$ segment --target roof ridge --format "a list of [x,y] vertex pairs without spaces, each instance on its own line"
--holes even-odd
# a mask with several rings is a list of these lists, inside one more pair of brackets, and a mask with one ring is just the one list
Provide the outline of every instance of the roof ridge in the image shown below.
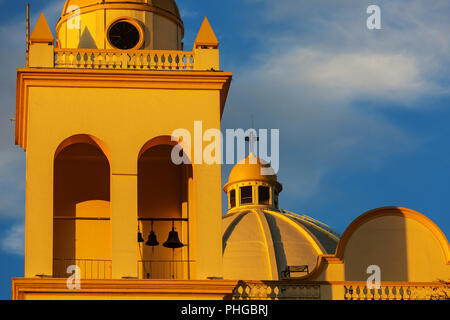
[[282,212],[288,215],[292,215],[295,217],[293,218],[298,218],[305,221],[315,225],[315,226],[320,228],[330,234],[338,238],[340,238],[342,235],[338,232],[326,224],[311,217],[307,215],[303,214],[299,214],[286,210],[282,209]]

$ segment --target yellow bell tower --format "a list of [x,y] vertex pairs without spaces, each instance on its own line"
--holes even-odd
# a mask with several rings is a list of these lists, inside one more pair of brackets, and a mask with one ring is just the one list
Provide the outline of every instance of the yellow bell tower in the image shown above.
[[[25,280],[13,279],[13,294],[20,281],[40,281],[40,286],[64,286],[68,267],[74,265],[80,268],[82,281],[116,281],[187,280],[203,280],[222,277],[221,174],[220,165],[194,164],[174,165],[171,160],[171,152],[177,140],[171,134],[181,127],[194,133],[194,121],[202,121],[203,130],[214,128],[219,129],[232,74],[221,71],[219,64],[219,44],[207,19],[203,22],[192,51],[182,51],[183,25],[176,2],[172,0],[101,1],[91,0],[67,0],[57,26],[55,39],[42,13],[29,39],[28,65],[17,72],[16,142],[26,151],[26,225]],[[183,247],[163,246],[170,232],[178,237]],[[147,239],[156,235],[158,244]],[[195,158],[194,150],[185,150]]]

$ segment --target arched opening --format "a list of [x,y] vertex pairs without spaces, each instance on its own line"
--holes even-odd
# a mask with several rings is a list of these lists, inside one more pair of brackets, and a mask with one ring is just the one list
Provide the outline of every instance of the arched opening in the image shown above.
[[111,277],[111,217],[110,194],[110,164],[105,154],[93,138],[83,135],[70,138],[63,142],[57,150],[54,161],[54,198],[53,257],[54,261],[53,268],[54,277],[68,277],[67,268],[73,265],[80,267],[81,277],[85,279],[102,279]]
[[258,203],[261,205],[271,205],[270,200],[270,187],[266,186],[258,186]]
[[[138,162],[138,222],[139,230],[143,236],[143,242],[138,243],[140,259],[138,265],[140,278],[147,279],[189,279],[191,266],[189,251],[189,214],[192,210],[192,199],[193,177],[192,166],[188,164],[176,165],[170,159],[174,144],[169,141],[157,141],[162,144],[149,143],[140,154]],[[184,247],[173,249],[163,246],[173,228],[178,234],[178,238]],[[155,234],[159,244],[150,246],[146,243],[152,230]]]
[[236,190],[234,189],[230,191],[229,197],[230,209],[232,209],[236,207]]
[[240,193],[241,197],[240,201],[241,205],[246,205],[253,204],[253,187],[251,186],[243,186],[245,187],[240,187]]

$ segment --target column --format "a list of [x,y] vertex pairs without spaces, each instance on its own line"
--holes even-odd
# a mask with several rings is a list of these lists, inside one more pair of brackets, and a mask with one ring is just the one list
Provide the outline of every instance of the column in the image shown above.
[[197,279],[201,280],[210,277],[222,277],[222,224],[221,189],[217,186],[221,186],[221,172],[220,165],[208,165],[196,165],[194,169],[194,180],[196,188],[195,194],[196,206],[196,241]]
[[137,231],[137,174],[123,174],[113,173],[111,181],[112,228],[112,279],[133,278],[138,278],[138,272]]
[[53,276],[53,157],[39,148],[33,149],[30,143],[27,153],[26,168],[27,166],[26,187],[26,212],[25,235],[25,278],[40,276]]

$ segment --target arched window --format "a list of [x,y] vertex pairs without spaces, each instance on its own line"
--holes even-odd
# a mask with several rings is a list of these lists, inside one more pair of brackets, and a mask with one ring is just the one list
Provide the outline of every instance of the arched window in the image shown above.
[[[189,214],[190,202],[193,174],[191,165],[177,165],[172,162],[171,156],[173,145],[163,144],[156,144],[141,152],[138,162],[138,223],[139,229],[145,241],[139,244],[139,270],[140,278],[147,279],[188,279],[190,274],[189,245]],[[180,241],[185,247],[172,250],[163,246],[171,230],[174,225]],[[146,242],[152,230],[156,235],[159,245],[155,246],[147,246]]]
[[67,277],[67,267],[74,265],[80,266],[82,278],[89,279],[111,278],[111,231],[110,182],[110,165],[108,159],[98,145],[89,138],[83,139],[73,139],[69,143],[65,143],[59,148],[54,161],[54,230],[53,237],[54,277]]
[[270,205],[270,188],[266,186],[259,186],[258,189],[258,200],[259,204],[266,205]]
[[230,196],[229,194],[230,200],[230,208],[235,208],[236,206],[236,189],[235,191],[234,189],[230,191]]
[[253,202],[252,186],[246,186],[240,188],[241,197],[241,201],[240,201],[242,205],[247,204],[252,204]]

